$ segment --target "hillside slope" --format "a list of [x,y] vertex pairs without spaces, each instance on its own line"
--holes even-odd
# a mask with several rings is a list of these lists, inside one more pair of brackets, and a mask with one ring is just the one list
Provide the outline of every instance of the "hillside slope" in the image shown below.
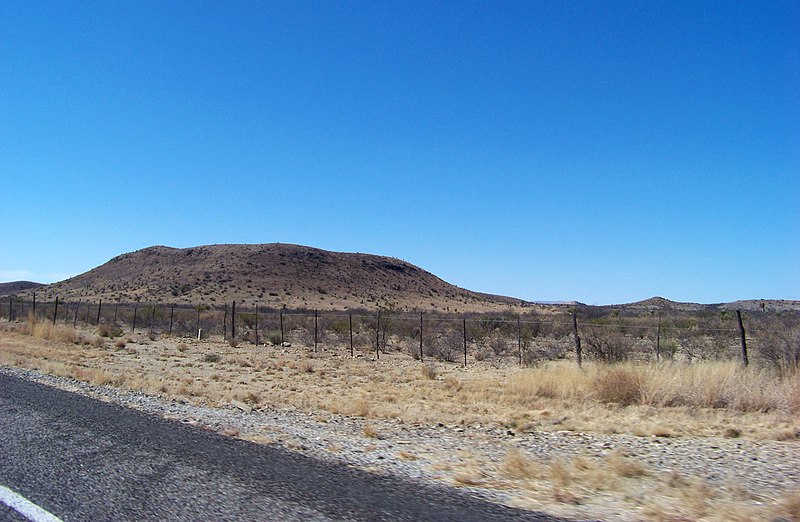
[[160,302],[219,305],[234,300],[243,305],[336,310],[363,308],[390,307],[402,310],[431,310],[456,312],[501,310],[522,304],[521,300],[478,293],[459,288],[414,265],[394,258],[365,254],[331,252],[309,247],[284,244],[262,244],[258,245],[214,245],[180,249],[161,246],[151,247],[118,256],[91,271],[40,289],[43,294],[70,300],[90,300]]

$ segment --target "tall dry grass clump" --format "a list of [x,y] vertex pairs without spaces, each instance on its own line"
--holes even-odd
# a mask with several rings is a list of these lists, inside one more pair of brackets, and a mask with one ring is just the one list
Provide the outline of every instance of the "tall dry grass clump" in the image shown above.
[[535,368],[527,369],[513,376],[509,382],[509,391],[516,402],[522,405],[529,405],[535,403],[539,398],[576,400],[585,396],[586,390],[586,373],[572,363],[558,362]]
[[629,362],[619,364],[587,363],[582,370],[574,364],[561,362],[521,371],[509,380],[508,389],[513,401],[523,405],[534,405],[537,399],[555,399],[614,403],[625,406],[642,405],[661,407],[684,406],[706,408],[727,408],[743,412],[763,412],[776,410],[792,412],[800,411],[800,373],[784,377],[771,370],[752,366],[745,368],[735,361],[710,361],[689,364],[676,362],[657,364]]
[[47,321],[41,322],[31,312],[26,321],[17,326],[17,331],[23,334],[42,339],[51,340],[69,343],[75,343],[80,341],[80,334],[75,329],[60,325],[53,325],[52,322]]

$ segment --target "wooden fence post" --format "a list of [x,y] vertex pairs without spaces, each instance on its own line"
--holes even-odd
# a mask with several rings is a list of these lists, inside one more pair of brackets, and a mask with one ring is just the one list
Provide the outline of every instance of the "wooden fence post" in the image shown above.
[[522,350],[521,327],[521,320],[519,316],[517,319],[518,346],[519,364],[520,368],[522,365]]
[[199,304],[195,306],[196,310],[196,326],[195,330],[197,331],[198,339],[199,341],[201,336],[200,327],[201,329],[200,322],[200,315],[201,305]]
[[13,319],[13,297],[11,296],[9,296],[9,321],[10,323]]
[[281,342],[281,346],[283,347],[285,343],[284,332],[283,309],[279,313],[280,328]]
[[315,310],[314,315],[314,352],[317,352],[318,344],[318,312],[319,311]]
[[100,299],[99,302],[98,308],[96,321],[96,325],[98,325],[99,327],[101,314],[102,304],[102,299]]
[[349,316],[349,324],[350,346],[350,352],[351,358],[354,357],[353,335],[352,313],[350,313]]
[[151,306],[150,322],[149,327],[149,334],[153,335],[153,328],[155,319],[155,315],[156,305],[154,302]]
[[33,292],[33,300],[32,311],[34,319],[35,321],[36,317],[36,294],[37,293]]
[[114,316],[113,323],[115,327],[117,323],[118,313],[118,307],[119,303],[118,300],[115,304],[114,311]]
[[259,343],[258,326],[258,315],[259,309],[257,304],[256,303],[255,310],[255,344],[257,347]]
[[53,316],[53,323],[51,324],[55,325],[56,323],[57,314],[58,308],[59,299],[56,295],[54,311]]
[[467,319],[463,318],[463,336],[464,358],[464,366],[466,369],[467,365],[467,337],[466,324],[466,320]]
[[138,305],[134,305],[134,312],[132,324],[132,333],[135,333],[136,323],[138,309]]
[[380,357],[379,349],[380,343],[380,324],[381,312],[379,308],[377,316],[376,331],[376,358]]
[[76,306],[76,307],[73,320],[73,328],[76,328],[78,314],[81,303],[81,301],[79,300]]
[[581,341],[580,337],[578,333],[577,320],[577,312],[573,312],[572,316],[574,340],[576,349],[576,358],[579,368],[582,367],[582,356]]
[[745,331],[740,310],[736,310],[737,317],[740,336],[742,364],[747,367],[749,363],[747,348]]
[[423,360],[423,313],[421,310],[420,315],[420,335],[419,352],[419,356],[421,363]]
[[171,336],[173,329],[174,307],[174,304],[171,304],[171,310],[169,328],[169,333]]

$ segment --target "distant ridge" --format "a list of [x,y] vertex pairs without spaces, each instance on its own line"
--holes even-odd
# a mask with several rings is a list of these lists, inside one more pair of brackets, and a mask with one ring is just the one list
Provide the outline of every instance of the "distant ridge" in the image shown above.
[[12,282],[0,283],[0,296],[11,295],[16,293],[34,289],[44,286],[44,284],[30,281],[16,281]]
[[270,244],[229,244],[179,248],[156,246],[121,255],[83,274],[43,288],[47,294],[70,300],[134,301],[218,305],[235,300],[242,305],[329,310],[391,308],[402,310],[429,310],[443,312],[472,312],[499,311],[526,305],[520,299],[474,292],[457,287],[414,265],[395,258],[368,254],[332,252],[305,246],[274,243]]

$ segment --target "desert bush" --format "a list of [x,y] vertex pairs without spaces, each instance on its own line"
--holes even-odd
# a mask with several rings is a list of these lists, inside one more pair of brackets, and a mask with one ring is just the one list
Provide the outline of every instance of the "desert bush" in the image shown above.
[[498,331],[492,335],[489,339],[487,343],[489,347],[496,355],[500,355],[507,351],[508,347],[508,338],[504,337],[502,333]]
[[101,323],[97,328],[97,334],[102,337],[110,338],[114,338],[118,337],[122,335],[122,329],[112,324]]
[[216,363],[220,361],[221,360],[221,356],[217,354],[211,353],[209,353],[203,356],[203,362],[212,363]]
[[438,333],[435,337],[423,343],[423,348],[426,354],[443,361],[454,362],[459,358],[459,354],[463,352],[463,338],[460,332],[454,330],[450,330],[442,333]]
[[437,376],[437,371],[436,366],[431,363],[427,363],[420,366],[421,373],[424,379],[435,380]]
[[800,369],[800,323],[796,318],[789,316],[779,316],[762,320],[754,331],[755,351],[761,360],[785,375],[796,372]]
[[281,336],[281,332],[278,330],[271,330],[266,333],[267,340],[272,344],[276,346],[280,345],[282,340]]
[[633,343],[631,339],[623,333],[611,328],[600,326],[585,328],[585,333],[582,334],[588,353],[597,360],[606,363],[612,363],[621,362],[627,360],[631,355]]
[[609,403],[617,403],[621,405],[629,405],[638,403],[641,397],[642,391],[642,380],[640,375],[631,367],[610,367],[612,368],[602,369],[597,373],[590,384],[598,400]]
[[473,355],[476,361],[481,361],[489,359],[493,356],[495,352],[487,347],[483,346],[478,346],[474,351]]

